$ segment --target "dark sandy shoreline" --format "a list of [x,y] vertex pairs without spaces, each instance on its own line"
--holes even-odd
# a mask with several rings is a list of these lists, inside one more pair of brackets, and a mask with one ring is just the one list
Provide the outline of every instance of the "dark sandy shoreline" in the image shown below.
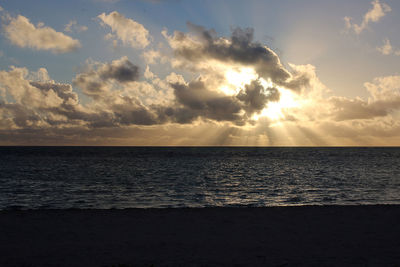
[[400,205],[379,205],[377,206],[318,206],[255,208],[150,209],[102,210],[54,210],[0,211],[0,266],[124,266],[222,266],[400,266]]

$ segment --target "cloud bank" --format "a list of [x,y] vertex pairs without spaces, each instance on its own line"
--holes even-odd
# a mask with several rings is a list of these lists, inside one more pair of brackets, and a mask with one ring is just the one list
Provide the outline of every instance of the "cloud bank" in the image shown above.
[[[214,30],[188,23],[188,31],[162,32],[166,45],[163,50],[152,47],[142,54],[148,64],[153,64],[162,58],[162,63],[171,68],[171,72],[160,76],[147,66],[143,68],[125,56],[106,62],[87,60],[85,66],[73,77],[71,83],[59,83],[51,79],[45,67],[33,72],[25,68],[11,66],[8,70],[0,70],[0,137],[3,144],[74,144],[155,145],[360,145],[399,144],[400,77],[396,75],[376,78],[364,84],[369,98],[333,96],[319,79],[314,66],[289,64],[286,68],[276,53],[270,48],[254,40],[254,29],[233,28],[230,36],[219,36]],[[112,31],[112,38],[134,48],[145,48],[149,46],[151,37],[142,25],[115,12],[97,17]],[[54,39],[65,35],[42,25],[34,26],[27,18],[20,16],[11,20],[5,27],[25,21],[36,31],[55,32]],[[63,41],[64,49],[48,45],[46,49],[58,53],[72,51]],[[395,52],[388,41],[380,52],[390,54]],[[71,30],[78,24],[70,23]],[[367,22],[374,21],[370,17]]]

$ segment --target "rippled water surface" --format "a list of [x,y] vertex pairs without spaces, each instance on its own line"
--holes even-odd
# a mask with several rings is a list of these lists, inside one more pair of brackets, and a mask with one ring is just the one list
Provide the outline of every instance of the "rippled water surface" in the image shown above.
[[400,204],[400,148],[225,148],[137,147],[0,147],[0,209],[77,208],[121,208],[176,207],[233,206],[254,206],[352,204]]

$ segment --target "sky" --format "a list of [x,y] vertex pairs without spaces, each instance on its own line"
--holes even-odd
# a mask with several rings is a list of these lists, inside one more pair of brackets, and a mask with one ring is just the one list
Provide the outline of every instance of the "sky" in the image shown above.
[[77,0],[65,1],[43,0],[0,0],[0,145],[101,145],[152,146],[396,146],[400,145],[400,12],[400,2],[393,0],[372,0],[337,1],[313,0],[251,1],[228,0],[200,1],[178,0]]

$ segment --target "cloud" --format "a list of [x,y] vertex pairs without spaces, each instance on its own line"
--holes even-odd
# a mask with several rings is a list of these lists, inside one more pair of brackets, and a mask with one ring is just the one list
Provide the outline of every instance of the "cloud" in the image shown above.
[[161,53],[159,51],[155,50],[149,50],[144,52],[143,52],[142,56],[147,64],[155,64],[157,60],[157,59],[161,58]]
[[383,54],[384,55],[390,55],[393,51],[392,45],[391,44],[389,40],[390,39],[385,39],[384,42],[383,46],[379,47],[377,47],[377,50]]
[[150,107],[145,106],[139,98],[140,94],[131,95],[133,90],[139,90],[145,86],[138,82],[139,74],[139,68],[129,61],[127,57],[123,57],[110,63],[94,63],[89,65],[87,70],[78,74],[72,83],[83,90],[85,94],[93,98],[94,102],[95,112],[101,111],[109,114],[102,120],[90,124],[94,127],[109,127],[117,125],[151,125],[159,123],[156,115]]
[[110,26],[112,33],[106,37],[108,38],[121,41],[123,45],[127,45],[136,48],[143,48],[147,47],[150,43],[150,36],[148,30],[144,26],[137,22],[131,19],[126,18],[121,14],[116,11],[114,11],[106,15],[104,12],[97,17],[101,20],[103,26]]
[[[113,101],[120,103],[130,103],[120,105],[125,110],[129,105],[143,108],[143,114],[149,115],[145,121],[149,124],[178,123],[186,124],[201,120],[227,121],[239,125],[253,122],[253,115],[259,113],[268,106],[268,102],[279,100],[279,92],[273,85],[267,86],[258,79],[258,74],[253,75],[244,85],[232,85],[234,93],[228,95],[219,89],[226,84],[225,69],[205,72],[187,83],[181,76],[172,74],[163,81],[159,79],[147,67],[144,73],[144,77],[152,82],[151,86],[143,82],[138,82],[136,78],[123,80],[115,77],[113,69],[119,70],[122,65],[128,66],[130,62],[125,58],[108,64],[95,64],[86,71],[77,75],[74,81],[74,85],[82,89],[84,93],[115,111],[117,106],[109,107]],[[295,70],[292,75],[283,67],[275,53],[268,48],[252,42],[253,31],[249,29],[245,30],[238,29],[234,30],[231,39],[219,38],[214,38],[206,40],[209,33],[201,27],[189,24],[197,34],[200,34],[200,40],[188,35],[186,40],[180,39],[176,31],[172,37],[164,34],[174,50],[174,55],[179,59],[195,68],[202,64],[217,60],[224,64],[232,62],[234,66],[245,67],[255,67],[265,78],[279,84],[283,84],[292,89],[299,90],[308,83],[308,77],[303,70]],[[162,88],[166,97],[172,89],[173,98],[166,101],[149,101],[148,95],[152,95],[152,99],[161,99],[162,90],[158,91],[154,88]],[[191,46],[186,46],[186,41],[190,43],[193,39],[204,46],[200,51]],[[125,92],[124,97],[117,96],[117,92]],[[123,122],[128,123],[127,115]],[[133,93],[137,98],[130,98]],[[124,69],[132,70],[133,66]],[[202,51],[202,56],[197,54]],[[129,120],[133,123],[133,117]]]
[[105,94],[111,90],[112,84],[108,83],[110,81],[115,81],[121,83],[131,82],[137,80],[139,76],[139,68],[135,65],[129,61],[127,57],[122,57],[121,59],[115,60],[108,64],[94,64],[97,66],[89,66],[89,70],[86,71],[77,75],[74,81],[74,84],[82,89],[84,93],[90,96],[95,97],[99,97]]
[[[400,141],[399,132],[400,124],[394,115],[400,108],[400,76],[379,77],[365,84],[370,96],[367,100],[338,97],[324,98],[312,91],[301,96],[305,98],[305,104],[299,109],[288,110],[287,117],[279,122],[282,127],[273,126],[274,122],[263,116],[256,124],[243,126],[251,114],[256,113],[266,105],[277,99],[278,95],[274,89],[266,87],[258,80],[253,81],[242,88],[237,95],[228,96],[207,86],[211,84],[206,78],[200,77],[186,83],[181,75],[171,74],[162,81],[172,86],[174,98],[170,102],[147,105],[142,103],[137,94],[133,95],[130,90],[143,84],[133,78],[125,79],[116,74],[108,74],[127,64],[127,59],[122,58],[108,63],[93,63],[92,67],[77,75],[94,71],[101,82],[114,84],[107,93],[85,105],[79,103],[78,95],[70,84],[57,83],[50,79],[46,69],[31,72],[24,68],[12,68],[8,71],[0,71],[0,93],[10,95],[0,101],[0,137],[3,144],[83,144],[179,145],[320,145],[339,144],[343,145],[396,144]],[[314,69],[310,66],[292,66],[296,69],[307,69],[312,86],[319,87],[317,77],[312,78]],[[161,83],[154,73],[147,78]]]
[[364,16],[362,21],[360,25],[353,23],[352,22],[352,18],[348,17],[344,17],[346,29],[351,30],[353,30],[356,34],[360,34],[362,31],[366,29],[371,22],[377,22],[382,18],[389,12],[391,11],[391,7],[385,3],[381,3],[379,0],[375,0],[371,2],[372,6],[372,7]]
[[57,104],[76,106],[78,103],[78,97],[77,93],[74,92],[71,85],[67,84],[56,83],[53,81],[42,82],[38,81],[30,81],[30,85],[40,90],[41,92],[46,93],[52,91],[63,101]]
[[[156,114],[147,107],[143,105],[137,97],[127,95],[119,88],[106,88],[110,90],[97,95],[90,91],[87,95],[96,96],[92,102],[84,106],[79,103],[78,95],[70,84],[57,83],[52,80],[40,79],[44,77],[49,78],[46,70],[42,68],[37,72],[30,73],[27,69],[14,67],[7,71],[0,71],[0,92],[3,96],[8,94],[9,102],[4,97],[0,102],[0,118],[5,121],[2,125],[8,129],[28,129],[60,127],[82,127],[83,129],[109,127],[121,127],[125,125],[149,125],[158,124]],[[119,84],[124,84],[137,79],[136,66],[123,58],[107,64],[102,64],[96,69],[89,72],[97,71],[96,77],[100,79],[99,83],[105,83],[105,87],[109,86],[108,82]],[[84,88],[86,93],[93,85],[89,83],[88,88]],[[37,80],[30,80],[29,77],[37,76]],[[81,78],[82,73],[77,76]]]
[[171,85],[173,88],[177,103],[183,107],[165,109],[165,111],[168,116],[178,123],[189,123],[199,117],[211,119],[218,121],[235,121],[239,123],[241,117],[239,114],[241,106],[238,100],[233,97],[225,95],[216,91],[209,90],[200,78],[187,84],[179,83],[172,83]]
[[244,89],[241,90],[237,96],[238,99],[244,103],[244,109],[250,118],[255,113],[261,112],[267,105],[270,100],[275,102],[279,101],[280,95],[279,91],[275,88],[272,87],[268,88],[263,87],[259,80],[254,80],[249,84],[245,85]]
[[250,28],[244,29],[239,28],[233,29],[232,34],[230,38],[218,37],[214,30],[207,30],[203,27],[188,23],[188,27],[192,31],[188,34],[176,30],[173,35],[169,36],[166,31],[162,31],[164,36],[173,50],[177,59],[173,63],[175,67],[179,67],[196,71],[209,69],[213,71],[213,66],[215,62],[232,66],[253,67],[259,76],[274,83],[294,90],[298,90],[307,85],[307,79],[301,75],[297,77],[293,76],[281,63],[279,57],[270,48],[253,41],[254,30]]
[[104,64],[98,71],[100,78],[104,80],[111,79],[117,80],[119,82],[123,83],[132,81],[136,81],[139,77],[139,67],[130,62],[127,58],[128,57],[122,57],[121,59],[112,61],[111,64]]
[[369,103],[363,100],[358,98],[354,99],[350,99],[343,97],[334,97],[330,99],[334,107],[333,112],[335,121],[351,120],[360,119],[371,119],[376,117],[380,117],[388,115],[388,111],[385,107],[385,105],[381,105],[376,103]]
[[174,88],[175,104],[168,107],[163,107],[159,108],[159,114],[161,118],[166,118],[172,122],[183,123],[190,123],[195,120],[200,119],[231,122],[237,125],[244,125],[247,123],[253,123],[253,115],[259,113],[268,106],[269,101],[275,102],[279,100],[279,91],[275,88],[266,88],[257,80],[253,80],[235,95],[227,95],[219,91],[213,90],[209,88],[209,82],[205,79],[200,77],[186,84],[183,80],[169,84]]
[[68,36],[51,28],[46,26],[42,23],[38,23],[37,26],[33,25],[26,17],[19,15],[14,18],[10,17],[8,23],[3,26],[3,33],[7,38],[12,43],[20,47],[28,47],[37,50],[49,50],[55,53],[65,53],[73,51],[77,49],[81,46],[79,41]]
[[396,50],[393,48],[389,39],[385,39],[384,42],[384,44],[380,47],[375,48],[378,50],[376,51],[378,51],[384,55],[389,55],[393,54],[397,56],[400,56],[400,50]]
[[72,127],[79,126],[91,128],[118,127],[138,125],[155,125],[172,123],[189,124],[195,121],[208,120],[223,122],[231,122],[237,125],[243,125],[252,121],[252,115],[258,113],[268,105],[269,101],[276,101],[279,97],[278,91],[274,88],[267,88],[256,80],[245,86],[237,95],[227,95],[210,87],[216,84],[211,77],[199,77],[187,83],[182,76],[172,73],[163,80],[159,78],[147,68],[146,77],[151,83],[144,81],[139,81],[139,68],[129,61],[126,56],[108,63],[89,62],[83,72],[78,73],[73,81],[73,85],[81,89],[83,93],[91,97],[92,101],[85,105],[79,103],[78,95],[70,84],[57,83],[50,79],[46,69],[42,68],[35,72],[31,72],[24,68],[13,68],[9,71],[0,71],[0,92],[11,97],[10,102],[3,101],[1,109],[11,128],[64,127]]
[[[0,109],[1,119],[6,121],[10,128],[28,128],[47,127],[51,125],[62,123],[70,124],[74,121],[64,115],[68,113],[74,113],[80,108],[78,104],[78,95],[73,90],[71,85],[67,84],[57,83],[51,80],[39,81],[28,80],[26,77],[36,75],[23,68],[17,68],[13,67],[8,71],[0,71],[0,90],[3,94],[7,94],[11,98],[8,102],[5,98],[1,101]],[[40,69],[36,74],[42,77],[48,77],[46,69]]]
[[75,31],[79,33],[82,32],[89,30],[87,26],[79,25],[78,25],[76,20],[72,20],[67,24],[65,26],[64,31],[67,32],[71,32]]
[[63,101],[58,96],[54,90],[47,91],[43,91],[36,87],[31,85],[29,81],[24,78],[27,76],[28,71],[24,68],[17,68],[13,67],[9,72],[3,71],[0,72],[0,83],[2,87],[6,89],[8,94],[15,100],[15,102],[23,105],[38,108],[44,108],[51,107],[59,105]]
[[384,77],[375,78],[372,83],[368,82],[364,84],[370,94],[368,101],[358,98],[354,99],[350,99],[343,97],[333,97],[328,100],[333,104],[333,107],[332,113],[336,121],[346,120],[365,119],[370,119],[387,116],[396,110],[400,110],[400,76],[388,76]]
[[[143,70],[125,56],[109,62],[97,62],[89,59],[74,78],[72,84],[54,82],[44,67],[34,71],[13,67],[6,71],[0,71],[0,139],[2,144],[26,144],[33,140],[38,144],[74,144],[199,145],[352,145],[381,144],[383,136],[389,144],[399,144],[400,76],[379,77],[364,84],[369,94],[368,99],[334,96],[318,78],[315,66],[290,64],[287,68],[283,66],[277,54],[267,47],[255,41],[252,29],[233,29],[230,37],[219,37],[216,32],[188,23],[189,33],[177,31],[170,35],[163,32],[170,48],[162,47],[145,51],[142,56],[148,55],[147,64],[162,62],[171,64],[173,71],[159,76],[149,65]],[[86,94],[85,101],[80,101],[78,92]],[[269,113],[274,111],[280,114],[277,119]],[[396,53],[392,47],[390,53]]]

